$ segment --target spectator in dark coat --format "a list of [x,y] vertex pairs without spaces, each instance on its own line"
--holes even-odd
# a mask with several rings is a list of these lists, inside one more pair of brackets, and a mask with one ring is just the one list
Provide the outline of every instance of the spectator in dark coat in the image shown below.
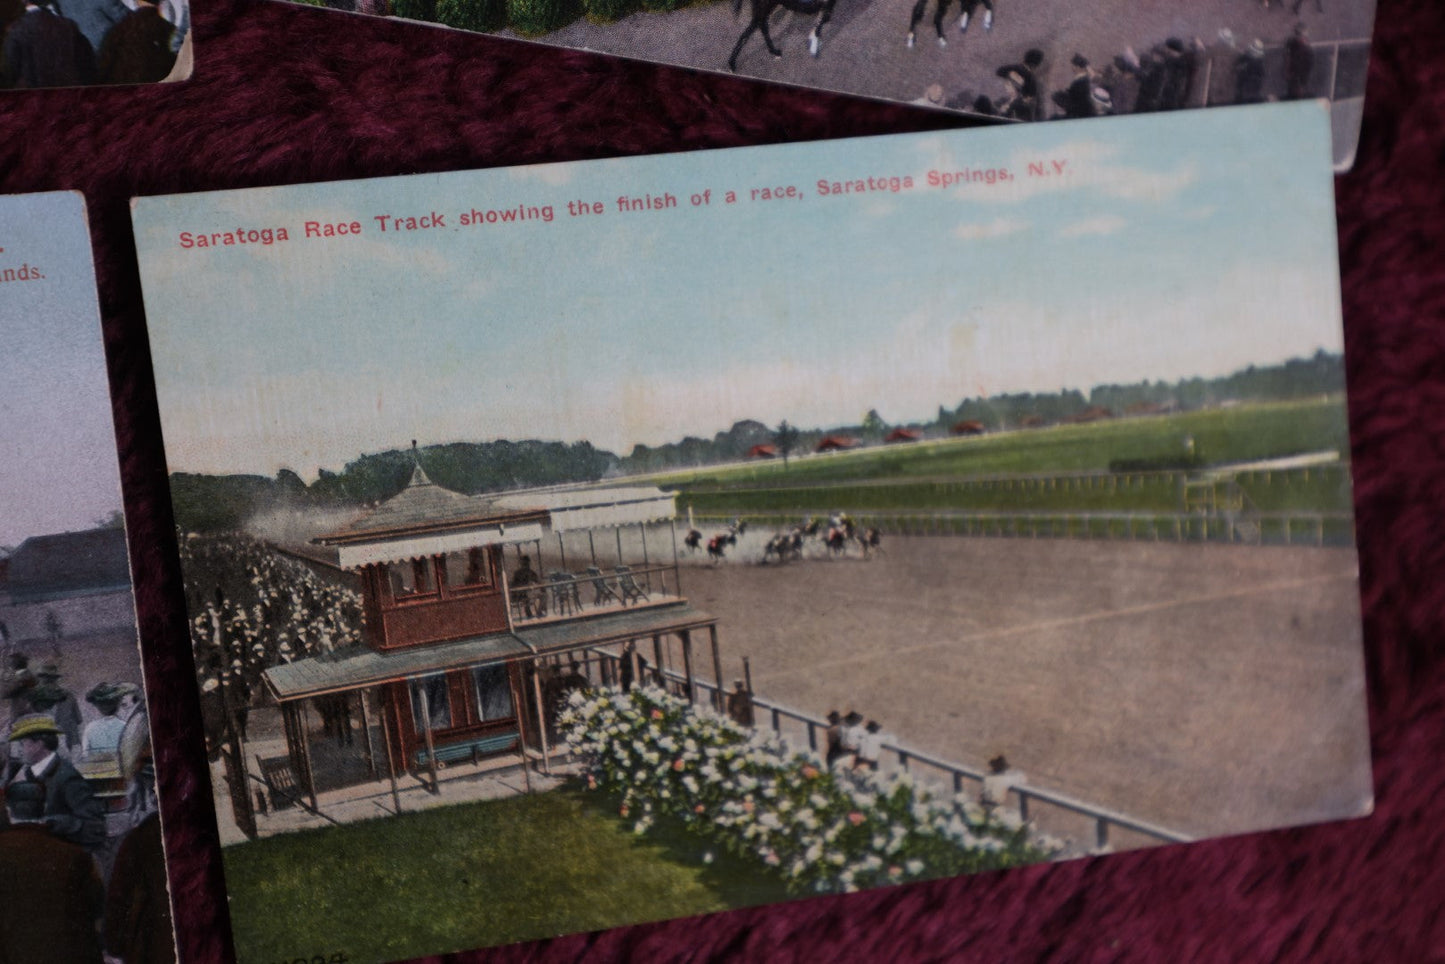
[[746,688],[743,680],[738,679],[734,684],[734,691],[727,696],[727,714],[733,721],[741,726],[751,728],[755,722],[754,707],[752,695]]
[[1305,99],[1312,96],[1310,80],[1313,71],[1314,55],[1305,25],[1301,23],[1296,25],[1293,35],[1285,45],[1286,98],[1292,100]]
[[89,784],[69,762],[58,755],[59,729],[50,718],[41,713],[20,718],[12,727],[8,741],[20,744],[20,759],[10,761],[5,781],[7,787],[16,782],[36,782],[44,788],[45,800],[43,819],[48,829],[58,837],[91,851],[97,850],[105,843],[106,833],[103,805],[95,796]]
[[67,751],[80,746],[82,717],[78,702],[72,692],[60,685],[61,673],[54,662],[43,665],[37,674],[39,682],[29,693],[29,702],[35,712],[49,715],[64,736]]
[[636,646],[635,641],[629,640],[624,646],[620,660],[620,684],[624,693],[630,692],[636,678]]
[[154,771],[149,737],[137,749],[122,749],[121,769],[128,777],[131,814],[139,815],[139,821],[122,840],[116,855],[106,894],[104,922],[104,940],[106,953],[128,964],[175,964],[175,954],[170,906],[158,811],[155,807]]
[[1265,69],[1265,49],[1262,40],[1256,38],[1248,48],[1239,54],[1234,65],[1234,103],[1241,104],[1262,103],[1265,99],[1264,91]]
[[130,11],[120,0],[52,0],[60,15],[74,22],[91,45],[93,52],[98,52],[106,36],[114,26],[123,20]]
[[1042,119],[1043,115],[1037,74],[1044,58],[1042,51],[1036,48],[1027,51],[1021,63],[1003,65],[995,73],[1007,83],[1011,91],[1011,97],[999,109],[1003,116],[1030,121]]
[[1094,96],[1094,76],[1088,60],[1080,54],[1076,53],[1071,61],[1077,72],[1068,87],[1063,91],[1055,92],[1054,101],[1062,110],[1065,117],[1072,118],[1081,118],[1097,116],[1100,112],[1098,104]]
[[100,83],[109,84],[137,84],[163,81],[170,73],[177,59],[171,43],[176,28],[164,18],[155,4],[137,0],[135,9],[111,29],[100,46],[97,64]]
[[39,782],[22,781],[6,786],[6,807],[11,825],[0,834],[0,960],[28,964],[100,964],[102,959],[97,927],[102,911],[102,886],[92,859],[85,850],[52,834],[45,826],[46,790]]
[[96,74],[93,50],[76,25],[50,8],[27,2],[24,14],[10,25],[0,46],[0,86],[26,89],[89,85],[95,82]]

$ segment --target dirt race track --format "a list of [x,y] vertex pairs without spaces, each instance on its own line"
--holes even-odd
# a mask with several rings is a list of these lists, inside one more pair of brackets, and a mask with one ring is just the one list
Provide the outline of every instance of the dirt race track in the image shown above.
[[762,550],[739,544],[728,563],[712,567],[693,559],[683,573],[683,590],[695,604],[719,617],[725,676],[740,676],[741,656],[750,656],[755,690],[763,697],[812,714],[856,708],[905,744],[947,760],[979,767],[1000,751],[1035,784],[1194,836],[1240,832],[1362,814],[1370,807],[1371,785],[1355,555],[1351,550],[1082,541],[901,537],[887,540],[883,557],[757,565]]

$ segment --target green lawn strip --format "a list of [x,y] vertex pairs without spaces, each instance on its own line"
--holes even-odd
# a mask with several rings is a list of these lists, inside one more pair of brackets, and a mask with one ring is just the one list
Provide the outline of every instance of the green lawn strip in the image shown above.
[[712,466],[647,476],[648,482],[684,491],[694,488],[801,485],[855,480],[939,476],[968,476],[1107,471],[1111,462],[1123,459],[1153,459],[1181,454],[1186,436],[1194,440],[1196,454],[1209,463],[1218,464],[1272,458],[1312,451],[1333,450],[1348,454],[1347,414],[1341,397],[1305,401],[1248,405],[1163,416],[1113,420],[1002,433],[994,435],[876,447],[793,461],[786,467],[779,461],[724,467]]
[[[1143,474],[957,481],[890,481],[880,484],[845,484],[770,488],[687,490],[680,497],[684,506],[705,517],[776,515],[794,523],[804,516],[844,509],[850,512],[1134,512],[1183,512],[1181,474]],[[1255,473],[1238,481],[1249,501],[1248,509],[1264,512],[1348,512],[1352,502],[1348,474],[1341,466],[1310,470],[1308,479],[1299,472]]]
[[569,790],[469,804],[289,835],[228,847],[224,857],[238,957],[241,964],[266,964],[299,956],[344,952],[350,962],[380,961],[708,912],[780,899],[786,894],[781,884],[721,854],[710,866],[700,863],[701,844],[679,828],[658,827],[645,836],[635,836],[602,796]]

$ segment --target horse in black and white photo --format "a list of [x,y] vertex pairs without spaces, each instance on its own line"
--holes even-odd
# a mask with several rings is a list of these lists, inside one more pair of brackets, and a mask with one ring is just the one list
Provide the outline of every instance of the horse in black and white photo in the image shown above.
[[[728,60],[729,69],[735,73],[737,58],[748,39],[756,31],[760,31],[769,52],[776,58],[783,56],[770,37],[768,21],[779,8],[806,15],[817,14],[817,19],[809,35],[809,53],[816,58],[820,53],[822,27],[831,19],[836,0],[749,0],[750,12],[749,23],[737,41]],[[734,0],[734,15],[740,10],[743,0]]]

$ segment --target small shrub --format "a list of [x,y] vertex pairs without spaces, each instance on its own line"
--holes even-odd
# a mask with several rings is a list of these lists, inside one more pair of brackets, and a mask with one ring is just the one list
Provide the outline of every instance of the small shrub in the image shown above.
[[506,0],[436,0],[436,21],[458,29],[476,32],[490,32],[505,27],[507,19],[507,7]]
[[552,32],[575,20],[581,13],[581,0],[507,0],[509,26],[523,36],[537,36]]
[[641,5],[644,10],[655,12],[667,12],[677,10],[689,5],[693,0],[641,0]]
[[436,22],[436,0],[391,0],[391,15],[398,18],[430,22]]
[[583,0],[584,11],[589,19],[603,23],[610,23],[621,19],[637,11],[641,5],[639,0]]

